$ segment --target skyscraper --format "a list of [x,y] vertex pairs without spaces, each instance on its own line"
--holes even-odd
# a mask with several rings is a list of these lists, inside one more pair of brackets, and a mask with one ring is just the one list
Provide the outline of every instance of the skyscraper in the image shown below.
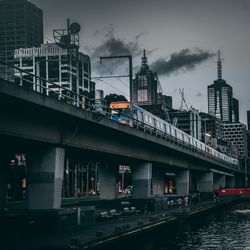
[[[223,121],[224,122],[232,122],[233,106],[233,92],[232,88],[228,83],[227,85],[226,81],[222,79],[222,68],[220,55],[220,51],[218,51],[217,71],[218,75],[218,79],[214,81],[214,84],[209,85],[208,88],[208,114],[209,114]],[[235,103],[235,107],[237,107],[236,104],[236,100]],[[238,115],[236,113],[235,117]],[[234,109],[237,110],[237,108]],[[237,113],[237,111],[234,112]]]
[[247,113],[247,118],[248,130],[250,130],[250,110],[248,110]]
[[142,59],[142,65],[140,69],[136,74],[135,78],[133,81],[133,103],[137,104],[141,106],[146,105],[152,105],[157,104],[157,80],[155,77],[154,73],[150,70],[148,65],[147,62],[147,58],[145,54],[145,49],[144,52]]
[[226,141],[230,141],[231,143],[237,147],[238,153],[238,158],[241,159],[245,158],[247,155],[247,132],[246,125],[242,123],[224,123],[223,126],[223,136]]
[[239,122],[239,101],[235,98],[233,98],[232,103],[232,122]]
[[[37,7],[33,4],[26,0],[2,0],[0,3],[0,61],[12,63],[14,58],[14,50],[19,48],[34,47],[40,46],[43,42],[43,13],[41,9]],[[8,67],[0,65],[0,74],[6,74],[6,70],[8,70]]]

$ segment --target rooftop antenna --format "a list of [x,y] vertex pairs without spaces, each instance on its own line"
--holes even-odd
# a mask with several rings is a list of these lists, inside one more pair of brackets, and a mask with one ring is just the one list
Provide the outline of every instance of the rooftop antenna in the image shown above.
[[143,51],[142,64],[142,68],[148,68],[147,60],[145,48]]
[[217,71],[218,79],[222,79],[222,64],[220,54],[220,50],[218,50],[218,56],[217,67]]

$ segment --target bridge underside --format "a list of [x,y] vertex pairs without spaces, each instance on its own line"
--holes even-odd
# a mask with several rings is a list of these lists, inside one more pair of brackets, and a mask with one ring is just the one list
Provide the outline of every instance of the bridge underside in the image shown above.
[[[8,165],[14,154],[19,153],[25,154],[27,158],[29,199],[29,208],[56,208],[60,206],[61,191],[66,162],[66,159],[70,158],[87,161],[99,162],[100,186],[101,196],[106,199],[115,197],[114,185],[116,185],[117,165],[128,165],[134,169],[133,181],[135,188],[135,197],[147,197],[151,195],[163,195],[166,188],[165,181],[167,173],[173,174],[175,178],[177,193],[181,195],[188,195],[190,187],[190,179],[203,191],[211,191],[215,186],[220,188],[227,184],[240,183],[236,180],[228,180],[237,173],[238,179],[242,177],[243,173],[230,166],[204,156],[194,151],[159,137],[114,122],[99,114],[82,110],[56,100],[2,81],[0,87],[0,140],[2,151],[0,174],[0,186],[1,192],[0,203],[4,204],[5,198],[3,194],[6,187],[6,173]],[[40,204],[36,197],[41,195],[43,193]],[[45,202],[49,192],[50,198]],[[107,183],[112,183],[108,189]],[[212,171],[214,169],[218,172]]]

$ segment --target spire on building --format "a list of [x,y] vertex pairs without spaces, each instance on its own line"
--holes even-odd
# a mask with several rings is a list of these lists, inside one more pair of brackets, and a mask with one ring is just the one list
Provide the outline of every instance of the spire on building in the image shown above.
[[145,48],[143,51],[142,64],[142,68],[148,68],[147,60]]
[[222,65],[220,55],[220,50],[218,50],[218,54],[217,69],[218,79],[222,79]]

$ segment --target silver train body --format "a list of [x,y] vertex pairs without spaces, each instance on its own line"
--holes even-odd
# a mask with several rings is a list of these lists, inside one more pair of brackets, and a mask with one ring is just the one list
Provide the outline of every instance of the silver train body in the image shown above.
[[195,138],[181,130],[164,120],[136,105],[133,105],[133,125],[141,126],[145,129],[150,131],[155,129],[156,133],[169,136],[169,137],[177,139],[177,141],[184,143],[191,146],[195,148],[200,152],[207,154],[208,157],[214,157],[229,164],[233,165],[237,167],[239,166],[239,161],[236,159],[228,156],[222,153],[207,145]]

